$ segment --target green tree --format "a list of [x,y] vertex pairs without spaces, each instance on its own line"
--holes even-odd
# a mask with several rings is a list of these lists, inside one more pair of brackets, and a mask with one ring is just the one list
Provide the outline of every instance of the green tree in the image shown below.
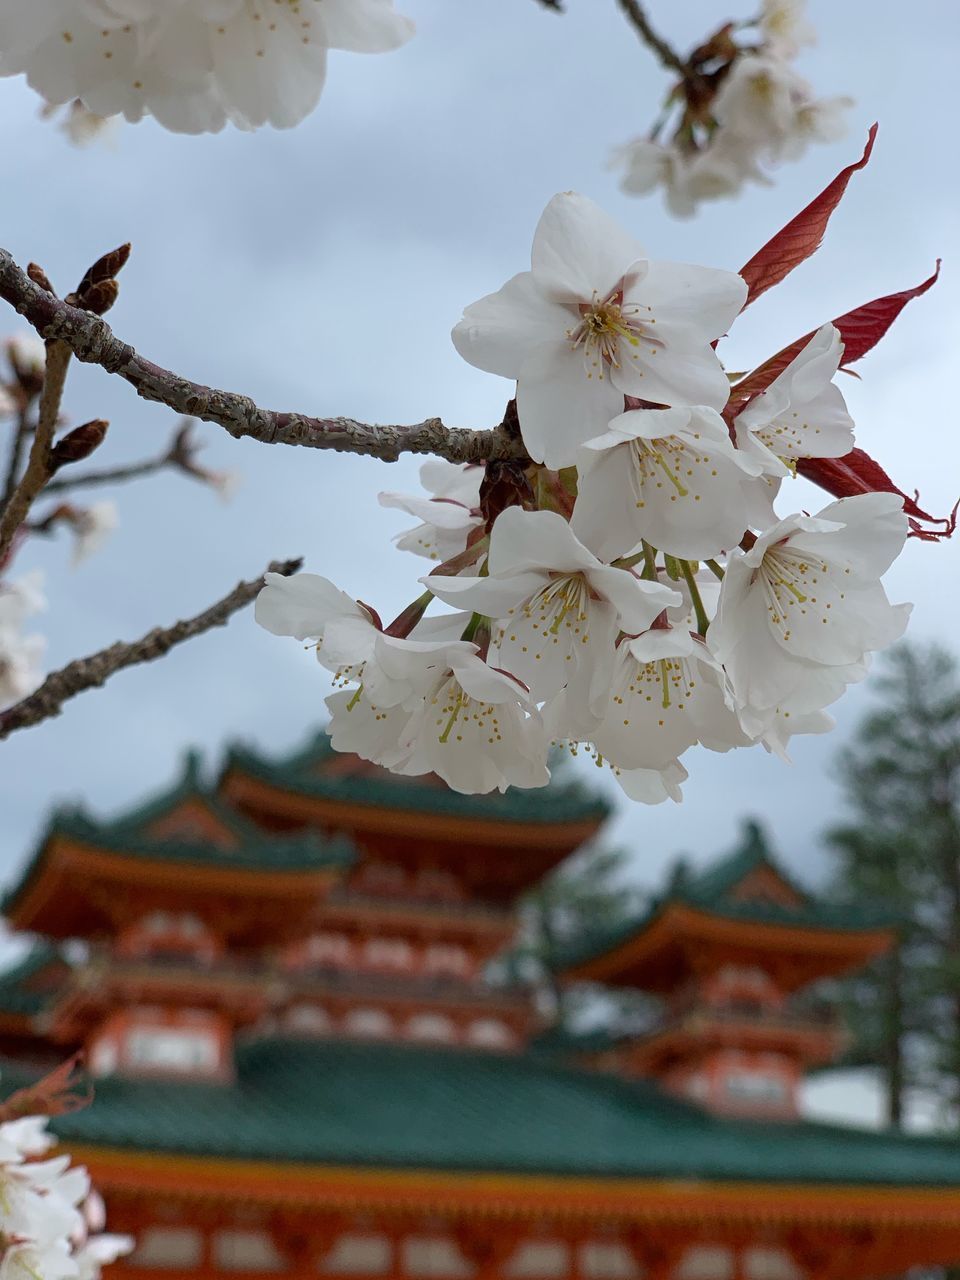
[[883,705],[864,716],[852,741],[838,760],[851,819],[829,832],[827,838],[837,857],[837,888],[852,899],[883,908],[899,921],[899,945],[847,986],[847,1003],[856,1040],[854,1059],[881,1067],[889,1097],[888,1120],[894,1125],[902,1122],[905,1091],[912,1086],[935,1088],[946,1108],[955,1113],[960,1099],[960,672],[955,657],[941,647],[903,644],[889,654],[873,686]]

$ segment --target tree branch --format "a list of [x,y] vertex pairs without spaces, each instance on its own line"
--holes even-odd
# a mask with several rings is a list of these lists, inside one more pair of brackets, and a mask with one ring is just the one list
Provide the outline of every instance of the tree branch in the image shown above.
[[2,495],[0,499],[0,510],[7,505],[16,487],[19,478],[24,450],[28,439],[35,427],[28,408],[20,408],[10,446]]
[[[204,611],[190,619],[179,621],[169,628],[155,628],[133,643],[118,642],[90,656],[73,661],[59,671],[52,673],[34,693],[0,713],[0,741],[14,732],[60,714],[66,701],[91,688],[101,686],[116,672],[130,666],[152,661],[164,655],[172,648],[216,626],[223,626],[232,615],[255,599],[264,584],[264,578],[239,583],[235,589]],[[302,560],[295,559],[282,562],[272,562],[265,571],[290,576],[301,568]]]
[[690,79],[692,74],[691,69],[666,41],[653,30],[644,10],[638,0],[616,0],[620,8],[641,39],[656,55],[664,68],[675,71],[685,80]]
[[182,414],[217,423],[235,438],[252,438],[265,442],[350,452],[395,462],[402,453],[433,454],[454,462],[473,462],[526,457],[520,439],[501,425],[488,432],[448,427],[437,417],[412,425],[369,425],[347,417],[319,418],[291,412],[278,412],[260,408],[248,397],[195,383],[142,358],[132,347],[117,339],[104,319],[67,304],[36,284],[16,263],[7,251],[0,249],[0,296],[13,306],[45,339],[63,341],[80,361],[96,364],[128,381],[142,398],[163,403]]
[[70,347],[58,341],[48,341],[45,372],[38,413],[38,420],[26,469],[0,516],[0,562],[3,561],[17,530],[28,514],[32,503],[51,476],[51,449],[71,354]]

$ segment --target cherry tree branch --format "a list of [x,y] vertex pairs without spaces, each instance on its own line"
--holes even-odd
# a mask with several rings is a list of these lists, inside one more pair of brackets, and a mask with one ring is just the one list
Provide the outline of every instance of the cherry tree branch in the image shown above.
[[76,308],[39,286],[20,268],[8,252],[0,248],[0,296],[16,309],[45,339],[61,341],[83,362],[96,364],[130,383],[142,398],[165,404],[179,413],[219,424],[233,437],[305,447],[346,451],[395,462],[402,453],[433,454],[454,462],[483,462],[493,459],[521,459],[526,456],[520,438],[501,424],[487,432],[448,427],[437,417],[413,425],[380,425],[363,423],[347,417],[320,418],[292,412],[264,410],[246,396],[200,385],[144,359],[129,345],[119,340],[101,317]]
[[639,0],[616,0],[620,8],[641,39],[656,55],[664,68],[676,72],[685,80],[691,77],[691,69],[668,43],[654,31]]
[[34,500],[52,474],[51,463],[52,443],[60,408],[71,352],[69,346],[59,341],[48,341],[45,372],[38,413],[38,419],[26,468],[0,515],[0,563],[4,559],[18,528],[26,517]]
[[[90,656],[76,660],[50,675],[34,693],[0,713],[0,741],[16,731],[60,714],[66,701],[91,688],[102,686],[113,674],[127,667],[152,661],[163,656],[172,648],[217,626],[225,625],[231,616],[256,598],[264,584],[263,576],[254,580],[240,583],[230,593],[196,616],[178,622],[167,628],[155,628],[133,643],[118,642]],[[289,576],[298,571],[302,563],[300,559],[269,563],[265,572]]]
[[10,446],[2,494],[0,498],[0,509],[6,506],[15,489],[20,473],[24,451],[28,440],[34,428],[34,423],[28,409],[22,407],[18,414],[13,436]]

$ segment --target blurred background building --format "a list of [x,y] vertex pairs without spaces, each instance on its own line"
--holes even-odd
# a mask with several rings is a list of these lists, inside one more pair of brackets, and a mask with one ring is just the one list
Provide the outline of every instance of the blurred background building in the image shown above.
[[[608,809],[579,783],[561,779],[545,791],[465,798],[431,778],[401,779],[331,750],[322,734],[296,755],[274,760],[234,747],[211,784],[192,754],[175,788],[109,823],[75,809],[57,812],[4,906],[12,928],[38,941],[0,981],[0,1042],[7,1090],[82,1049],[97,1090],[94,1104],[53,1124],[106,1196],[112,1229],[134,1233],[138,1247],[113,1276],[317,1275],[449,1280],[878,1280],[916,1265],[960,1262],[960,1145],[953,1140],[860,1131],[801,1120],[797,1095],[805,1073],[841,1056],[850,1040],[834,1008],[818,997],[828,983],[889,952],[897,922],[865,906],[835,905],[813,896],[785,870],[750,823],[738,848],[695,873],[679,864],[664,891],[637,910],[615,875],[617,858],[593,842]],[[572,854],[586,872],[556,874]]]

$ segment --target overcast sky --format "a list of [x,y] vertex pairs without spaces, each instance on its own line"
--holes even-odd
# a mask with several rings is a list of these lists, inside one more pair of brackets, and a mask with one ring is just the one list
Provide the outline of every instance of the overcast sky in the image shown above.
[[[782,170],[775,183],[681,223],[668,218],[658,199],[625,198],[605,164],[608,149],[649,127],[667,81],[609,0],[570,0],[562,17],[524,0],[402,0],[420,30],[403,51],[378,58],[334,53],[321,108],[297,130],[184,138],[145,124],[122,129],[113,143],[78,151],[37,115],[37,102],[21,81],[0,81],[0,242],[22,261],[35,260],[66,290],[98,254],[129,238],[135,246],[110,323],[147,356],[200,381],[245,392],[269,407],[409,423],[437,413],[449,424],[483,428],[499,420],[510,387],[462,362],[448,337],[463,307],[526,266],[535,222],[552,193],[573,188],[590,195],[633,230],[652,255],[736,269],[861,149],[870,121],[880,119],[880,135],[871,166],[855,177],[819,254],[751,311],[725,350],[731,367],[748,368],[793,338],[862,301],[924,280],[938,255],[946,260],[940,285],[909,307],[892,333],[844,385],[864,445],[936,515],[950,509],[960,489],[955,401],[958,273],[957,168],[941,151],[954,111],[957,9],[934,0],[895,5],[810,3],[821,44],[798,64],[821,94],[850,93],[857,101],[847,139]],[[376,505],[378,489],[415,490],[418,460],[389,465],[359,458],[231,441],[217,426],[203,425],[207,464],[242,472],[243,485],[230,505],[176,475],[130,485],[116,493],[123,528],[101,553],[73,572],[65,540],[27,545],[16,567],[45,569],[51,606],[44,618],[51,666],[197,610],[274,558],[296,555],[390,617],[412,597],[424,563],[389,546],[405,519]],[[62,718],[17,734],[0,747],[4,877],[22,863],[53,801],[81,796],[100,811],[116,810],[169,781],[187,744],[200,744],[215,758],[228,738],[245,738],[273,751],[293,747],[322,719],[327,685],[309,654],[256,628],[249,611],[228,626],[71,703]],[[836,750],[871,697],[867,685],[840,703],[838,732],[797,743],[791,769],[757,751],[686,756],[691,773],[683,806],[621,807],[610,834],[635,851],[637,879],[652,885],[677,851],[701,862],[731,843],[745,813],[763,817],[795,870],[814,879],[826,874],[817,834],[837,816],[840,796],[831,778]],[[73,368],[65,404],[76,421],[103,415],[113,423],[99,466],[157,452],[175,425],[173,416],[95,368]],[[911,543],[887,580],[891,599],[916,601],[912,636],[951,638],[957,625],[957,547]],[[725,16],[748,16],[745,0],[650,0],[652,17],[678,47],[690,46]],[[814,511],[828,499],[796,484],[794,502]],[[18,328],[11,312],[0,333]]]

